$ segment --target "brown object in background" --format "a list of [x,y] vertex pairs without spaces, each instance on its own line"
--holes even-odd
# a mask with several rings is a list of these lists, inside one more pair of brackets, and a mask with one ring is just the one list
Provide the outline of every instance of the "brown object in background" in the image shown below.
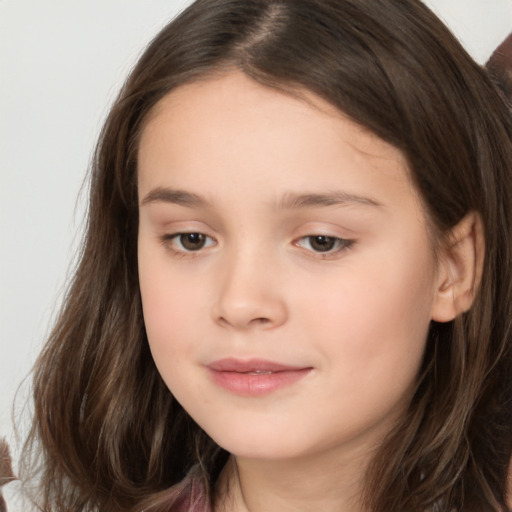
[[507,37],[503,42],[494,52],[486,64],[486,67],[491,75],[498,83],[498,84],[504,92],[508,99],[512,101],[512,33]]
[[7,443],[5,439],[1,439],[0,442],[0,512],[7,512],[7,507],[1,491],[1,487],[15,479],[14,474],[12,470],[12,462]]

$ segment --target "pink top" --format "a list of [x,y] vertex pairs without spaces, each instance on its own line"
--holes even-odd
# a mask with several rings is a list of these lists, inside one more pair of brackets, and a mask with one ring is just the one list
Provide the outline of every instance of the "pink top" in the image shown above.
[[204,486],[200,469],[197,464],[189,472],[185,478],[171,489],[169,498],[170,500],[170,511],[175,512],[212,512],[206,491]]

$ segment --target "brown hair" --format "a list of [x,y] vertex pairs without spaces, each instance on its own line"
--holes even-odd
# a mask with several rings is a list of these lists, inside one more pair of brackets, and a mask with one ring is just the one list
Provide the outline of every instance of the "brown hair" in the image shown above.
[[512,33],[510,33],[507,38],[503,41],[493,53],[486,64],[486,67],[491,75],[496,81],[498,85],[503,91],[510,104],[512,105]]
[[158,34],[144,53],[125,84],[103,128],[93,163],[87,230],[81,257],[58,321],[34,371],[35,419],[27,451],[39,444],[42,458],[40,507],[45,511],[86,511],[166,510],[167,489],[180,480],[192,465],[200,463],[210,490],[227,456],[187,415],[163,384],[149,352],[141,310],[136,261],[138,218],[136,178],[138,140],[147,116],[156,103],[177,86],[235,67],[262,84],[286,90],[308,89],[405,153],[411,173],[439,239],[469,211],[479,212],[485,229],[486,251],[482,281],[472,309],[451,323],[431,325],[422,372],[409,410],[376,455],[367,473],[365,498],[371,511],[506,511],[506,481],[512,446],[511,387],[512,255],[511,225],[512,177],[512,127],[507,109],[483,69],[476,65],[440,21],[419,0],[198,0]]

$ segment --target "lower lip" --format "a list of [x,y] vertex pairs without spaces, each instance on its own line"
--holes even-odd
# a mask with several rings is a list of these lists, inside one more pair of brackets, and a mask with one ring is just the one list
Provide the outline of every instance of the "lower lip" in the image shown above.
[[225,389],[236,394],[247,396],[259,396],[269,394],[280,389],[290,386],[296,383],[306,376],[311,371],[311,367],[302,369],[279,371],[267,374],[256,374],[225,371],[210,370],[213,379],[216,384]]

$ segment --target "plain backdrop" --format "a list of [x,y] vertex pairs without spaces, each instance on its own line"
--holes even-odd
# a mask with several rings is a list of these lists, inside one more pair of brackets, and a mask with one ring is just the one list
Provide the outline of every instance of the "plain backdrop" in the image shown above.
[[[62,297],[67,274],[79,241],[87,191],[80,192],[92,149],[107,111],[125,77],[143,48],[163,25],[189,2],[184,0],[0,0],[0,363],[0,437],[7,436],[17,453],[11,417],[14,396],[41,348]],[[492,51],[512,29],[512,0],[427,0],[447,23],[479,62],[485,62]],[[19,414],[26,400],[26,381],[16,400],[15,414]]]

